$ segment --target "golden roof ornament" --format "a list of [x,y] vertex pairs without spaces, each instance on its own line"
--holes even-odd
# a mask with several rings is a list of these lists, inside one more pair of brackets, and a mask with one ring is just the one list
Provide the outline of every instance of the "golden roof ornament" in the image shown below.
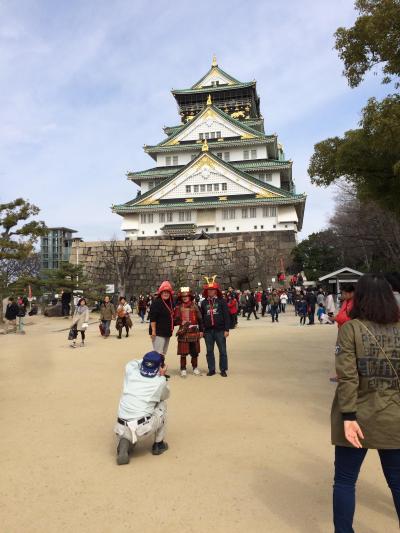
[[218,66],[217,59],[214,53],[212,61],[212,67],[214,67]]
[[206,139],[204,139],[202,146],[202,152],[208,152],[209,149],[208,144]]
[[213,105],[212,104],[212,99],[211,94],[209,94],[207,100],[207,106]]

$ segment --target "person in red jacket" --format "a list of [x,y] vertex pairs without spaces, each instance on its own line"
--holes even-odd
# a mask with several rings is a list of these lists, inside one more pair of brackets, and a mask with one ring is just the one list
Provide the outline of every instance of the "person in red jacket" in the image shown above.
[[230,315],[230,329],[234,329],[235,328],[237,324],[238,304],[237,299],[230,293],[229,292],[226,299]]
[[350,313],[353,307],[353,299],[355,288],[354,284],[347,283],[342,286],[342,303],[341,307],[339,311],[335,317],[335,321],[336,321],[339,328],[347,321],[351,320]]
[[[334,319],[337,324],[339,328],[348,321],[351,320],[350,313],[353,307],[353,299],[355,288],[354,284],[347,283],[342,286],[342,304],[340,309]],[[335,383],[339,381],[336,375],[330,378],[330,381]]]

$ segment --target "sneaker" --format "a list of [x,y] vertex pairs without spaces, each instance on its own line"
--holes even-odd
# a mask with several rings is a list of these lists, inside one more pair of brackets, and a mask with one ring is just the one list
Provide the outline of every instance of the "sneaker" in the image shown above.
[[160,455],[166,451],[167,449],[168,451],[168,445],[166,442],[162,441],[158,443],[156,442],[155,442],[152,447],[152,454],[155,455]]
[[197,367],[193,369],[193,374],[197,376],[201,376],[202,375],[200,370]]
[[220,374],[222,377],[227,377],[227,375],[226,371],[221,371]]
[[209,371],[207,374],[207,376],[211,376],[215,375],[215,371]]
[[117,449],[117,464],[120,465],[124,465],[129,463],[129,456],[130,442],[128,439],[122,438],[119,443]]
[[84,342],[81,342],[80,345],[80,347],[84,347],[85,346]]
[[69,346],[72,348],[76,348],[77,347],[75,343],[74,343]]
[[183,368],[180,372],[181,377],[184,378],[187,376],[187,371],[184,369]]

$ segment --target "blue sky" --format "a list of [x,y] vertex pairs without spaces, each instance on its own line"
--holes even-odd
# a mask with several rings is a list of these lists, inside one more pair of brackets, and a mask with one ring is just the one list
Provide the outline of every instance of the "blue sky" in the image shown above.
[[302,238],[324,227],[333,209],[333,189],[318,189],[309,183],[307,168],[314,143],[357,126],[362,108],[370,96],[382,97],[387,89],[380,85],[380,76],[370,76],[358,89],[350,89],[341,73],[342,65],[334,48],[333,34],[337,27],[351,25],[356,15],[351,0],[250,0],[190,1],[138,0],[47,0],[1,0],[0,5],[0,202],[22,196],[37,204],[47,225],[73,227],[86,240],[107,239],[114,235],[121,236],[119,216],[111,213],[110,206],[130,200],[136,195],[135,186],[125,178],[126,171],[151,167],[155,162],[142,151],[143,144],[158,143],[164,136],[161,127],[179,123],[176,104],[169,90],[189,87],[209,69],[214,52],[222,69],[243,81],[256,80],[267,132],[278,133],[287,157],[293,159],[297,191],[308,195]]

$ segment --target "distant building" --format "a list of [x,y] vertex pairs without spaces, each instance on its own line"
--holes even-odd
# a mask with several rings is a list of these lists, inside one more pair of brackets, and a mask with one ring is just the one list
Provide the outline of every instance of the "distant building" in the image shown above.
[[78,231],[69,228],[61,227],[56,227],[54,228],[48,228],[48,233],[40,239],[40,251],[41,269],[56,269],[60,267],[62,262],[69,261],[71,253],[72,244],[75,239],[72,234]]

